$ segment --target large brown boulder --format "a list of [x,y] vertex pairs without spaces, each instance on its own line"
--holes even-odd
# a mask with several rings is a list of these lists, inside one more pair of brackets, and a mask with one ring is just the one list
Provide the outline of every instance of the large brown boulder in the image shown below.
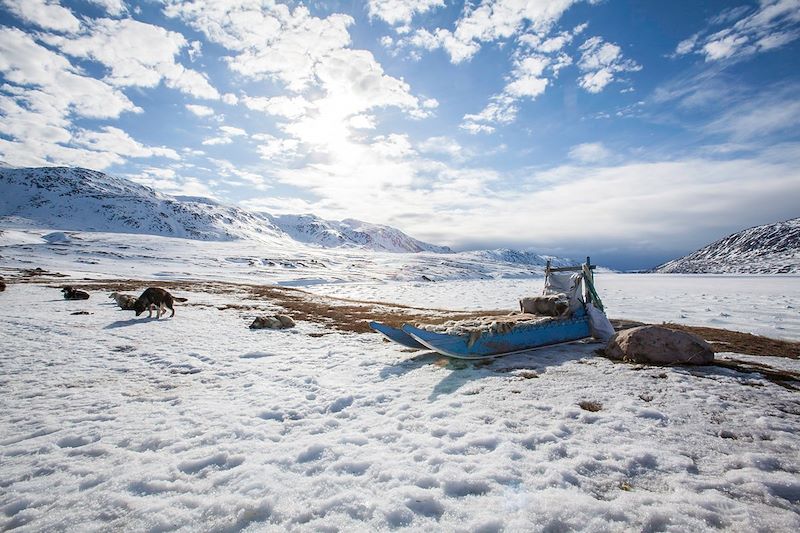
[[686,332],[674,330],[661,326],[649,325],[625,330],[616,333],[610,340],[605,350],[605,354],[608,358],[630,362],[661,364],[711,364],[714,359],[714,353],[712,348],[706,341],[695,335]]

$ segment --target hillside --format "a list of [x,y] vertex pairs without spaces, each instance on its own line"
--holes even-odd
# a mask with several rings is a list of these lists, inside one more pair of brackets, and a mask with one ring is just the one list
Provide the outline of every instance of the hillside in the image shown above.
[[245,239],[280,243],[295,241],[326,248],[351,247],[377,251],[412,253],[424,251],[440,253],[450,253],[450,248],[431,244],[412,238],[396,228],[353,220],[327,221],[313,215],[274,215],[253,212],[200,197],[166,195],[134,182],[87,169],[62,167],[24,168],[0,167],[0,221],[7,226],[40,227],[64,230],[143,234],[204,240],[228,240]]
[[414,253],[425,251],[439,253],[451,253],[450,248],[431,244],[412,238],[401,231],[390,226],[369,223],[351,219],[336,221],[325,220],[312,214],[286,215],[274,216],[268,215],[274,224],[279,227],[294,239],[306,243],[314,244],[326,247],[357,246],[375,250],[394,252],[410,252]]
[[653,269],[659,273],[726,273],[755,274],[800,273],[800,217],[785,221],[758,226],[730,235],[692,253],[684,257],[667,262]]

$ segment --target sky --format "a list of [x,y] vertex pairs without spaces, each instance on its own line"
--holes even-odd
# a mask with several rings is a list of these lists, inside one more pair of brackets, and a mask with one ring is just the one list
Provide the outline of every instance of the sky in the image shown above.
[[74,0],[0,0],[0,160],[15,166],[67,165],[91,168],[146,184],[168,194],[202,196],[269,213],[312,213],[328,219],[351,218],[394,226],[417,238],[458,249],[512,247],[574,257],[591,255],[601,263],[620,269],[648,268],[744,228],[800,216],[800,0],[639,2],[618,0],[491,0],[460,2],[445,0],[280,1],[268,0]]

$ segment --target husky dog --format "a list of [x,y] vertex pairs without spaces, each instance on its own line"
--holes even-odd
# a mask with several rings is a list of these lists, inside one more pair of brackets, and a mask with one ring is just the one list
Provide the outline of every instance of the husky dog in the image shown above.
[[283,329],[295,327],[295,323],[293,319],[287,315],[278,314],[276,315],[270,315],[257,317],[250,326],[250,329]]
[[84,300],[89,299],[90,295],[86,292],[81,290],[76,289],[71,286],[63,286],[61,290],[63,294],[64,299],[69,300]]
[[137,298],[134,296],[114,292],[108,297],[114,299],[118,306],[123,310],[134,310]]
[[155,308],[157,312],[157,320],[161,315],[166,313],[166,309],[172,310],[170,317],[173,317],[175,313],[173,306],[173,301],[184,302],[188,300],[184,298],[173,297],[169,292],[161,288],[150,287],[144,291],[136,301],[133,308],[138,317],[144,310],[148,310],[148,318],[152,317],[152,310]]

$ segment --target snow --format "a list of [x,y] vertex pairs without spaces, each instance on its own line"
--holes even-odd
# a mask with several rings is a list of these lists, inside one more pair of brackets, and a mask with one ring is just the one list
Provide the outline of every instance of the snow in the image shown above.
[[[0,529],[39,530],[257,531],[354,530],[538,531],[729,530],[797,531],[800,527],[800,462],[797,451],[800,423],[797,394],[755,374],[723,368],[657,368],[615,363],[595,355],[596,344],[573,344],[505,357],[485,365],[447,361],[427,352],[410,352],[373,334],[342,333],[304,320],[288,331],[249,330],[255,314],[277,311],[272,303],[202,287],[174,293],[189,299],[171,319],[136,318],[86,283],[91,299],[65,302],[52,279],[39,283],[10,283],[0,299]],[[71,242],[50,244],[41,238],[51,230],[6,230],[0,237],[0,269],[9,281],[18,268],[38,268],[68,274],[78,287],[83,278],[188,279],[301,285],[317,293],[443,308],[514,308],[518,297],[541,291],[541,267],[458,254],[396,254],[290,246],[280,248],[261,242],[204,242],[147,235],[70,232]],[[602,272],[595,279],[611,316],[651,321],[669,320],[770,331],[775,336],[799,338],[800,284],[795,276],[706,276],[622,275]],[[793,372],[800,371],[798,360],[722,354],[722,358],[750,361]],[[601,408],[593,413],[579,403],[592,402]],[[418,282],[423,274],[441,282]]]
[[[595,275],[595,284],[609,316],[651,323],[669,322],[729,329],[790,340],[800,341],[800,275],[749,275],[625,274],[602,272]],[[516,302],[522,296],[541,294],[543,282],[541,277],[526,279],[463,280],[432,283],[400,283],[396,282],[333,284],[319,284],[307,287],[313,292],[330,296],[378,301],[389,301],[406,305],[459,310],[490,309],[518,309]]]
[[[325,248],[309,246],[288,238],[276,241],[258,240],[204,241],[152,235],[75,231],[69,232],[72,243],[51,245],[41,240],[50,230],[12,229],[5,248],[0,252],[5,258],[5,267],[26,268],[31,265],[61,272],[104,277],[108,275],[168,279],[204,278],[290,285],[312,285],[316,283],[397,280],[491,279],[499,277],[522,278],[543,273],[543,264],[496,260],[471,252],[448,254],[425,252],[405,254],[373,251],[355,248]],[[0,234],[0,245],[7,241]]]
[[684,257],[678,258],[659,266],[654,270],[664,273],[771,273],[800,273],[800,217],[789,220],[750,228],[716,241]]
[[[216,308],[239,300],[236,294],[181,292],[190,302],[179,306],[174,319],[148,320],[120,310],[99,290],[87,301],[61,301],[57,290],[44,285],[16,284],[3,294],[0,417],[0,528],[95,530],[382,530],[403,527],[419,530],[546,531],[576,529],[606,531],[639,530],[701,531],[713,528],[788,531],[800,528],[797,437],[800,430],[795,393],[751,375],[720,368],[649,368],[618,364],[594,355],[595,344],[564,346],[503,358],[488,365],[444,364],[430,353],[410,353],[371,334],[341,334],[304,321],[290,331],[250,331],[251,311]],[[581,400],[602,405],[596,413],[579,408]],[[797,361],[779,360],[797,371]],[[81,309],[93,314],[71,315]]]
[[66,230],[134,233],[215,241],[246,240],[276,247],[293,248],[300,244],[324,247],[350,247],[387,252],[419,252],[450,253],[449,248],[419,241],[392,227],[353,220],[327,221],[313,215],[273,215],[248,211],[234,206],[227,206],[208,198],[193,196],[169,196],[134,182],[87,169],[62,167],[0,168],[0,220],[5,227],[29,228],[44,227]]

